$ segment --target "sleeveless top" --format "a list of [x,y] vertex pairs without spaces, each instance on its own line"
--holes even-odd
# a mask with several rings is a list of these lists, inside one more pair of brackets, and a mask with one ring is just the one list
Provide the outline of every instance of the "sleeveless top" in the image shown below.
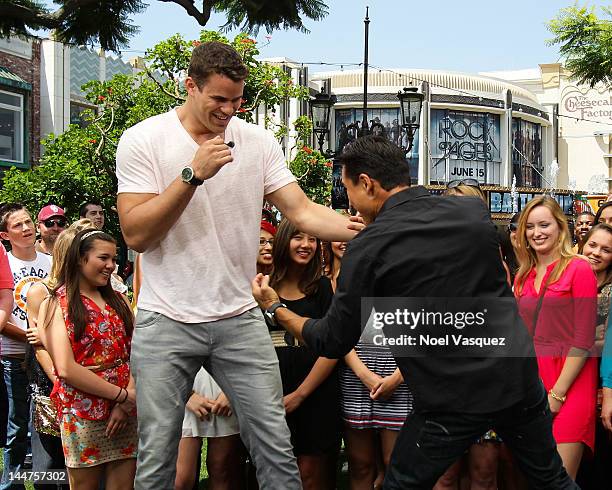
[[[130,371],[129,362],[131,340],[126,333],[124,323],[115,311],[107,304],[102,312],[95,302],[81,294],[81,299],[88,313],[88,318],[85,330],[80,340],[75,340],[73,323],[68,316],[68,307],[65,286],[56,291],[65,322],[68,335],[76,362],[85,367],[92,366],[100,366],[92,372],[108,382],[122,388],[126,388],[129,382]],[[57,405],[59,414],[69,413],[85,419],[94,420],[104,420],[108,418],[113,404],[111,400],[87,393],[79,390],[67,383],[63,379],[57,378],[51,395]]]

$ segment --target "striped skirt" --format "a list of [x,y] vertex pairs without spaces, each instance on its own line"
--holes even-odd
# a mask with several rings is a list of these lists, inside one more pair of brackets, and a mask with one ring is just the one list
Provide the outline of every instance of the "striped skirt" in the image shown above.
[[[413,398],[405,383],[400,384],[388,400],[372,400],[368,389],[353,372],[350,368],[344,365],[341,369],[340,376],[342,416],[344,421],[350,428],[361,429],[381,429],[400,430],[407,416],[412,413],[413,403]],[[356,353],[369,370],[382,377],[390,376],[397,367],[389,348],[359,342],[355,348]]]

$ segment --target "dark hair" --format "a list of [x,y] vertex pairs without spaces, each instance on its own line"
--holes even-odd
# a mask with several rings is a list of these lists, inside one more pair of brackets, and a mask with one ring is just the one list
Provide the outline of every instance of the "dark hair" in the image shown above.
[[193,50],[187,74],[191,77],[200,89],[212,74],[217,74],[225,76],[234,82],[238,82],[246,79],[248,75],[248,69],[244,64],[238,52],[230,45],[217,41],[211,41],[200,44]]
[[28,211],[24,204],[19,203],[8,203],[0,207],[0,231],[7,232],[8,220],[13,213],[23,210]]
[[79,215],[81,218],[85,218],[88,211],[88,206],[93,205],[102,207],[102,206],[101,202],[94,200],[90,200],[81,204],[80,208],[79,209]]
[[[600,223],[594,225],[585,236],[583,241],[580,243],[578,251],[579,254],[583,254],[584,246],[593,234],[598,231],[605,231],[612,235],[612,226],[604,223]],[[599,292],[605,286],[612,283],[612,264],[610,264],[606,271],[606,276],[604,280],[600,286],[598,286]]]
[[575,220],[577,221],[580,216],[586,215],[590,216],[595,217],[595,214],[591,211],[582,211],[576,215]]
[[[79,340],[85,331],[88,320],[88,314],[80,295],[80,262],[93,247],[95,241],[99,240],[115,244],[115,239],[106,233],[96,230],[87,229],[78,233],[74,238],[68,250],[63,267],[59,272],[58,282],[53,291],[53,297],[61,286],[65,285],[68,310],[68,315],[74,326],[74,334],[75,340]],[[123,322],[126,334],[131,337],[134,325],[132,312],[119,293],[114,291],[109,280],[107,284],[98,288],[106,303],[111,306]]]
[[[279,225],[277,233],[275,237],[274,246],[272,251],[274,268],[270,278],[270,286],[274,287],[284,280],[291,264],[291,260],[289,254],[289,245],[292,238],[301,232],[290,222],[285,217]],[[317,246],[313,257],[307,265],[299,281],[298,286],[301,292],[308,296],[316,293],[318,288],[318,284],[322,274],[321,243],[317,237]]]
[[604,209],[610,206],[612,206],[612,201],[610,201],[602,204],[599,208],[595,216],[594,223],[594,224],[598,224],[601,217],[601,215]]
[[345,175],[356,184],[360,174],[365,174],[379,182],[382,188],[387,191],[391,190],[399,186],[410,186],[409,168],[403,151],[397,146],[381,136],[365,136],[355,140],[345,146],[342,153],[336,158],[344,167]]

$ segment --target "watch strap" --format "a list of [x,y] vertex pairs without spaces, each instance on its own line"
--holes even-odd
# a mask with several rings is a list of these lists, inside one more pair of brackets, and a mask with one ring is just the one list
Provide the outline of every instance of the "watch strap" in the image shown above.
[[284,303],[280,302],[277,302],[273,304],[268,308],[267,307],[266,311],[270,316],[274,316],[276,311],[279,307],[282,307],[287,308],[287,307]]

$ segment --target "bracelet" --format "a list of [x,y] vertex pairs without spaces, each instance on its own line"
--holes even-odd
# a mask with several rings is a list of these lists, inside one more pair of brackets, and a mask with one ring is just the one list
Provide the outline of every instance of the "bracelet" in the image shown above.
[[566,400],[567,396],[561,396],[556,393],[551,389],[548,393],[552,398],[560,402],[560,403],[564,403]]
[[123,388],[120,387],[120,389],[118,393],[112,401],[113,402],[117,402],[118,399],[122,392]]
[[128,397],[128,393],[127,389],[124,389],[122,388],[123,391],[125,391],[125,397],[122,399],[124,400],[118,401],[118,404],[122,404],[126,401]]

